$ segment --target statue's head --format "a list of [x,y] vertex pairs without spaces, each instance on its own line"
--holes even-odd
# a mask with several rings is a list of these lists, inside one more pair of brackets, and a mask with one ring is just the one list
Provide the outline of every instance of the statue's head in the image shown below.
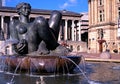
[[29,15],[31,11],[31,5],[29,3],[21,2],[23,3],[19,3],[16,7],[17,8],[17,12],[20,16],[20,14]]

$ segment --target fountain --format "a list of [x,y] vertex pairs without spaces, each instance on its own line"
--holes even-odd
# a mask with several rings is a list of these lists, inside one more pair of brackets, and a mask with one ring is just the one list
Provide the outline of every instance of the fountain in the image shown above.
[[30,72],[39,74],[48,73],[68,73],[72,71],[75,67],[75,65],[70,61],[64,58],[67,58],[73,60],[76,64],[80,64],[79,63],[81,59],[78,55],[78,57],[70,56],[61,56],[63,57],[59,56],[31,56],[33,57],[29,56],[24,57],[16,56],[18,57],[14,56],[0,56],[0,58],[1,60],[6,59],[4,60],[6,65],[7,66],[11,67],[9,68],[15,70],[15,69],[19,64],[19,69],[26,72],[30,71]]
[[68,58],[72,60],[77,64],[79,64],[81,59],[81,57],[79,56],[68,56],[69,52],[69,49],[59,44],[57,41],[59,33],[60,24],[62,16],[62,14],[58,11],[54,10],[51,15],[49,21],[47,21],[44,17],[40,16],[41,17],[36,17],[34,21],[33,22],[29,22],[29,16],[31,11],[31,7],[29,3],[25,3],[23,2],[21,3],[20,3],[16,6],[18,14],[20,19],[19,20],[15,20],[13,19],[10,23],[9,30],[10,28],[10,39],[6,40],[4,43],[2,48],[5,47],[9,47],[11,53],[4,53],[0,56],[0,60],[2,60],[4,59],[6,66],[7,66],[11,67],[9,68],[15,70],[15,69],[19,64],[19,69],[23,71],[32,71],[40,74],[41,73],[60,73],[62,72],[67,73],[71,71],[75,68],[75,65],[70,61],[62,58]]
[[[29,22],[29,16],[31,11],[31,7],[29,3],[24,3],[20,3],[16,6],[18,14],[19,14],[19,20],[15,20],[13,19],[10,23],[9,29],[10,31],[10,39],[5,40],[1,45],[2,45],[1,50],[3,49],[5,51],[1,51],[0,62],[0,70],[4,72],[3,73],[9,72],[14,73],[10,82],[7,82],[7,84],[14,84],[15,74],[25,74],[34,75],[53,74],[55,75],[60,74],[64,74],[68,73],[73,72],[74,68],[79,64],[81,60],[81,56],[73,56],[69,54],[71,52],[67,48],[59,44],[57,41],[59,33],[60,24],[62,16],[62,14],[58,11],[53,11],[50,17],[49,21],[48,21],[43,17],[37,17],[33,22]],[[41,82],[43,81],[42,79]]]
[[67,84],[65,83],[72,84],[118,84],[120,83],[119,76],[120,78],[119,72],[120,74],[120,63],[114,63],[110,62],[112,63],[104,62],[86,62],[85,65],[86,65],[85,68],[86,69],[84,73],[82,69],[83,69],[83,68],[81,64],[77,65],[77,67],[75,69],[74,73],[61,74],[57,74],[55,73],[51,74],[47,73],[48,74],[43,74],[37,75],[39,74],[34,74],[30,73],[32,74],[27,73],[23,74],[23,72],[19,72],[18,74],[18,71],[17,71],[19,67],[20,63],[18,65],[13,73],[5,71],[3,75],[3,72],[0,72],[0,77],[1,81],[0,79],[0,84],[19,84],[23,83],[28,84],[50,84],[48,83],[53,84]]
[[[118,84],[120,83],[119,79],[120,75],[115,73],[120,73],[120,66],[116,64],[112,63],[109,65],[105,63],[104,64],[98,63],[87,62],[86,64],[84,61],[83,56],[73,56],[66,47],[63,46],[58,43],[57,42],[59,30],[60,21],[62,16],[60,12],[56,11],[53,11],[51,15],[50,19],[48,22],[42,17],[37,17],[34,22],[29,22],[28,16],[29,16],[31,9],[31,8],[30,4],[26,3],[21,3],[17,5],[17,11],[20,16],[20,22],[19,20],[15,20],[11,21],[10,26],[10,39],[6,40],[2,44],[4,48],[8,48],[8,51],[10,51],[10,53],[6,53],[0,52],[2,53],[0,57],[0,84],[22,84],[20,83],[27,84],[113,84],[117,83]],[[105,72],[102,70],[106,70],[105,74],[102,74]],[[108,74],[111,78],[107,77]],[[2,50],[2,46],[0,49]],[[79,62],[83,62],[82,64]],[[107,80],[104,79],[107,78]],[[102,66],[105,65],[104,67]]]

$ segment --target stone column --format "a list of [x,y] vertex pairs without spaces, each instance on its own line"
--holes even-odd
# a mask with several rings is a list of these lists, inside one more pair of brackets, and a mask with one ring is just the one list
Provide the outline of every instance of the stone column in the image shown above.
[[81,41],[81,21],[78,22],[79,26],[78,29],[79,27],[79,40],[77,41]]
[[58,41],[61,41],[62,29],[62,25],[60,25],[60,29],[58,39]]
[[4,30],[4,16],[1,16],[1,28],[3,32]]
[[95,18],[94,17],[95,20],[95,25],[98,21],[98,15],[99,17],[98,12],[98,2],[100,1],[96,0],[95,1],[94,5],[95,4],[94,8],[96,9],[94,9],[95,13],[94,12],[95,16],[94,14]]
[[75,27],[74,25],[74,41],[77,41],[77,34],[76,36],[77,32],[77,23]]
[[[93,7],[94,9],[94,3],[93,5],[94,1],[95,0],[92,0],[91,3],[91,11],[90,9],[91,13],[91,17],[93,17],[94,13]],[[93,24],[93,19],[95,18],[91,18],[91,24]]]
[[89,15],[88,13],[89,17],[89,24],[91,24],[91,1],[89,1],[88,4],[88,9],[89,7],[88,11]]
[[10,21],[12,21],[14,16],[10,16]]
[[74,41],[74,20],[72,20],[72,41]]
[[65,23],[65,32],[64,30],[65,35],[65,39],[63,40],[67,40],[67,34],[68,30],[67,32],[68,22],[67,24],[68,20],[66,18]]

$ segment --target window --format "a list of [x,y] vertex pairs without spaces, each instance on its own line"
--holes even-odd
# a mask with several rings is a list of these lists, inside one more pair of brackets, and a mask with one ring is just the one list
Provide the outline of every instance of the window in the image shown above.
[[103,5],[103,0],[99,0],[99,4],[100,6]]
[[102,28],[100,29],[98,29],[98,39],[102,39],[104,37],[104,33]]
[[118,0],[118,3],[120,3],[120,0]]
[[102,5],[102,0],[100,0],[100,3],[98,4]]
[[74,46],[70,45],[70,50],[73,51],[73,47]]
[[102,20],[102,11],[100,11],[100,23]]
[[118,18],[120,18],[120,7],[118,7]]
[[100,22],[104,21],[104,10],[100,10],[99,13],[99,20]]

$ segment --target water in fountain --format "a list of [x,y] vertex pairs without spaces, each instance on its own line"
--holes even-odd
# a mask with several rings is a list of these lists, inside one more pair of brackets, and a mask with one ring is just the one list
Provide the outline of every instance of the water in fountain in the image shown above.
[[1,58],[0,61],[0,71],[3,72],[7,71],[8,70],[8,66],[5,64],[5,60],[7,60],[3,57],[0,57]]
[[[120,66],[119,65],[119,63],[117,63],[110,65],[112,64],[106,63],[109,67],[111,65],[111,68],[108,67],[103,63],[96,63],[86,62],[86,70],[85,74],[86,74],[88,78],[89,76],[90,83],[86,83],[86,79],[84,78],[83,77],[80,72],[80,70],[78,73],[78,69],[75,74],[65,74],[61,75],[63,74],[56,75],[58,74],[54,75],[56,74],[51,75],[47,74],[49,75],[37,75],[19,74],[20,75],[16,74],[13,76],[15,76],[14,80],[16,84],[22,84],[20,83],[29,84],[38,84],[36,83],[40,84],[40,82],[42,79],[43,76],[43,81],[47,84],[67,84],[65,83],[70,84],[101,84],[99,83],[104,84],[120,84],[120,83],[119,79],[117,82],[117,76],[116,77],[114,75],[116,74],[117,75],[119,76],[120,70],[118,69],[112,69],[112,67]],[[109,72],[111,72],[110,70],[112,70],[112,73],[111,73],[112,78],[115,77],[114,78],[114,79],[109,81],[103,82],[102,80],[101,82],[101,77],[98,76],[103,76],[104,79],[104,74],[107,76],[106,72],[105,73],[101,72],[99,73],[98,74],[98,70],[101,71],[101,68],[106,71],[106,70],[106,69],[103,68],[108,68],[107,72],[108,71]],[[8,83],[7,81],[9,80],[11,79],[13,74],[11,73],[12,74],[8,74],[4,77],[6,78],[3,78],[6,73],[0,73],[1,77],[0,78],[1,82],[0,80],[0,84],[5,84],[7,83],[10,84],[10,80]],[[107,81],[108,79],[109,78],[111,78],[111,77],[109,77],[110,76],[108,73],[108,75]],[[88,75],[92,75],[93,73],[93,75],[92,77]],[[79,66],[81,69],[81,64]],[[95,81],[91,81],[91,79],[93,80]],[[93,77],[95,76],[96,74],[96,77]],[[5,81],[7,82],[5,83],[4,83]],[[104,66],[105,66],[107,67],[103,67]],[[104,73],[103,74],[102,74],[100,73]],[[98,81],[100,82],[95,82]],[[97,71],[96,69],[97,67]],[[92,70],[94,71],[91,71]]]
[[[65,78],[67,77],[68,79],[65,79],[69,82],[70,80],[74,81],[76,80],[73,79],[71,79],[69,80],[69,78],[75,77],[78,77],[78,79],[77,80],[81,80],[82,82],[81,77],[82,77],[81,74],[83,75],[84,79],[83,81],[86,81],[86,79],[88,83],[81,83],[84,84],[104,84],[104,83],[103,83],[100,81],[99,81],[92,79],[92,80],[89,78],[87,72],[91,69],[85,67],[91,66],[89,67],[94,67],[98,66],[98,65],[90,64],[92,63],[87,64],[84,60],[84,58],[82,58],[80,65],[76,64],[73,60],[70,59],[72,58],[68,58],[71,56],[67,56],[65,57],[66,56],[62,56],[58,58],[60,58],[65,60],[65,59],[71,61],[77,68],[75,69],[75,73],[70,73],[67,61],[65,62],[65,66],[64,67],[61,68],[64,68],[60,70],[64,70],[65,70],[65,67],[66,67],[66,71],[62,71],[62,74],[56,73],[58,72],[53,72],[52,76],[50,72],[50,75],[49,73],[44,75],[43,74],[39,75],[41,74],[36,74],[32,73],[35,71],[32,69],[33,65],[34,65],[34,68],[37,64],[35,65],[33,64],[35,63],[31,61],[30,64],[32,66],[28,67],[30,68],[29,71],[30,73],[29,74],[25,74],[25,77],[29,77],[33,79],[35,79],[32,83],[40,84],[40,83],[42,84],[43,82],[43,84],[48,82],[47,79],[49,79],[49,76],[51,80],[52,78],[56,81],[57,80],[60,78],[61,82],[62,80],[64,81],[62,78],[61,80],[62,77]],[[16,69],[14,71],[12,75],[12,77],[11,77],[7,80],[11,79],[10,80],[9,82],[6,82],[6,84],[14,84],[18,82],[16,79],[19,78],[15,75],[17,74],[15,73],[20,74],[19,76],[21,76],[21,71],[20,73],[19,73],[16,71],[20,69],[17,69],[21,66],[22,62],[23,61],[24,61],[26,57],[24,57],[18,62],[20,63],[17,63]],[[118,65],[113,65],[112,64],[112,63],[109,64],[112,65],[112,67],[113,68],[108,68],[114,71],[118,71],[120,70]],[[5,64],[5,57],[0,57],[1,59],[0,58],[1,65],[4,64]],[[5,68],[6,64],[5,66],[1,66],[1,70],[9,71],[6,69],[5,70],[6,66]],[[43,65],[43,64],[42,60],[41,62],[38,62],[38,66],[39,65]],[[36,80],[35,78],[39,78],[39,81],[38,79]],[[75,83],[76,84],[82,84],[80,83]],[[72,83],[68,83],[70,84],[74,84]],[[106,83],[105,84],[109,84],[110,83]],[[7,67],[8,69],[9,64]],[[95,71],[97,70],[95,69],[94,69]],[[58,71],[59,71],[59,70],[55,70]],[[40,82],[43,81],[42,83]],[[66,83],[61,83],[64,84]],[[57,65],[56,68],[57,69]],[[110,84],[112,84],[111,82]],[[102,63],[101,64],[102,66]],[[80,76],[80,79],[79,77]],[[27,84],[27,81],[26,82]]]
[[[14,81],[15,75],[17,73],[17,70],[21,67],[22,63],[26,58],[31,58],[27,60],[30,60],[30,67],[29,66],[30,74],[29,75],[35,75],[32,73],[32,71],[35,71],[32,69],[33,68],[33,65],[34,65],[34,67],[36,67],[37,68],[36,65],[40,65],[41,66],[45,65],[42,62],[39,62],[39,64],[34,64],[34,62],[32,62],[31,57],[24,57],[19,62],[17,65],[14,71],[13,75],[11,79],[10,82],[7,82],[7,84],[14,84],[16,82]],[[60,70],[64,70],[62,71],[62,75],[65,75],[66,73],[67,72],[69,74],[69,68],[68,68],[68,65],[67,62],[65,62],[65,66],[62,67],[62,69],[60,69]],[[1,56],[2,58],[0,58],[2,61],[1,61],[2,63],[1,63],[3,65],[2,67],[3,67],[2,70],[5,69],[5,65],[3,65],[3,63],[5,64],[6,60],[3,59],[9,59],[10,60],[10,59],[15,59],[10,56],[7,57]],[[56,77],[57,74],[61,75],[55,71],[59,71],[59,70],[54,70],[55,72],[54,72],[54,77]],[[10,65],[8,62],[7,67],[9,67]],[[59,69],[60,67],[58,67],[56,66],[56,69]],[[61,59],[64,59],[65,58],[57,57]],[[74,62],[74,64],[76,63]],[[67,71],[65,69],[67,69]],[[65,66],[67,66],[65,67]],[[71,60],[70,60],[71,61]],[[17,62],[16,62],[17,63]],[[77,65],[77,64],[76,64]],[[4,66],[4,67],[3,66]],[[68,76],[69,76],[69,75]]]
[[10,82],[5,83],[8,84],[15,84],[15,80],[14,82],[15,75],[22,62],[24,59],[24,57],[19,63],[16,68],[10,81]]
[[[7,82],[7,84],[14,84],[16,82],[14,81],[15,75],[17,71],[20,67],[22,65],[22,63],[24,61],[25,58],[27,58],[27,57],[24,57],[19,62],[17,65],[15,69],[12,77],[10,82]],[[34,64],[34,62],[31,61],[31,58],[29,57],[30,58],[30,66],[28,70],[30,70],[30,74],[29,75],[34,75],[32,71],[34,71],[34,69],[33,69],[33,65],[37,68],[36,65],[40,65],[41,66],[45,65],[42,62],[39,62],[39,64]],[[0,61],[4,63],[6,61],[2,59],[3,61]],[[65,72],[63,68],[63,73],[65,74]],[[56,72],[54,72],[54,75],[56,75]],[[8,57],[10,59],[11,56],[10,57]],[[10,66],[10,64],[7,65]],[[57,70],[54,70],[57,71]],[[67,66],[67,64],[66,65]],[[64,67],[63,67],[64,68]],[[4,69],[4,68],[3,68]],[[57,68],[56,69],[57,69]]]
[[40,84],[46,84],[44,80],[44,77],[42,76],[40,76]]
[[[84,77],[88,81],[89,84],[102,84],[99,82],[91,80],[87,76],[84,71],[79,67],[79,65],[76,64],[73,60],[70,59],[70,58],[67,58],[67,57],[62,57],[63,59],[67,59],[73,63],[79,70],[81,72]],[[84,57],[82,57],[83,59],[82,60],[83,60],[83,63],[85,63],[85,61],[84,61]],[[84,64],[84,65],[86,65]],[[85,66],[84,67],[85,67]]]

